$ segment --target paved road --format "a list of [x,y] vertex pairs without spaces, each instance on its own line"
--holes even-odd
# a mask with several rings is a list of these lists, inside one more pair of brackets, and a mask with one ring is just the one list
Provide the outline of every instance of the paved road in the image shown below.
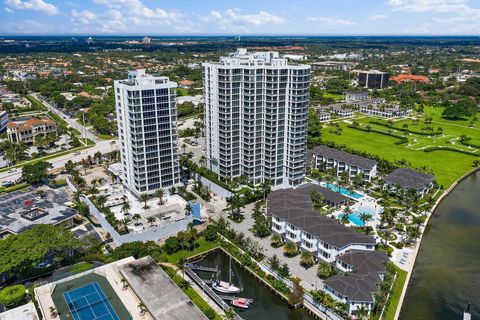
[[75,128],[77,130],[81,133],[81,137],[85,137],[86,134],[86,138],[91,140],[95,142],[96,143],[102,141],[104,141],[92,133],[85,127],[76,121],[76,119],[72,118],[71,118],[61,111],[56,108],[37,93],[33,93],[32,96],[38,100],[43,103],[43,105],[49,109],[52,112],[56,114],[66,121],[69,127]]
[[[64,155],[58,157],[53,159],[47,160],[49,162],[53,165],[53,169],[64,167],[65,163],[66,163],[70,160],[74,162],[80,162],[83,158],[87,158],[89,154],[92,158],[96,152],[107,153],[119,149],[115,140],[102,140],[96,144],[96,145],[84,150],[79,151],[80,154],[76,153],[72,153]],[[4,172],[0,173],[0,182],[7,181],[13,181],[17,179],[21,176],[21,168],[17,168],[15,172]]]

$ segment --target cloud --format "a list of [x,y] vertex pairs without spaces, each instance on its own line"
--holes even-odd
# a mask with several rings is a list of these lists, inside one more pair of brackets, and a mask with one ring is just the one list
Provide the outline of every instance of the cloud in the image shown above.
[[219,28],[223,30],[227,29],[240,30],[248,33],[248,26],[256,26],[272,24],[280,25],[285,23],[286,21],[283,17],[279,16],[263,11],[259,11],[258,13],[248,14],[242,14],[240,9],[228,9],[222,12],[214,10],[207,16],[201,17],[202,20],[206,22],[214,22]]
[[478,14],[480,11],[480,9],[476,9],[471,7],[467,4],[469,0],[389,0],[388,3],[393,9],[397,11],[414,12],[428,12],[445,13],[468,14]]
[[161,8],[150,8],[144,5],[141,0],[92,0],[96,4],[104,5],[111,9],[115,9],[121,11],[125,13],[132,17],[141,17],[151,19],[162,19],[170,23],[183,16],[179,12],[175,11],[168,11]]
[[59,12],[58,8],[52,4],[46,2],[42,0],[30,0],[26,1],[18,0],[5,0],[6,10],[30,10],[42,12],[52,15],[58,14]]
[[373,15],[368,17],[369,20],[378,20],[387,19],[388,17],[387,15],[379,14],[377,15]]
[[24,34],[31,34],[33,29],[36,34],[47,34],[52,33],[53,29],[51,25],[32,20],[20,20],[20,21],[5,23],[0,24],[0,33],[5,34],[13,34],[17,35]]
[[326,17],[308,17],[307,20],[315,22],[318,22],[326,24],[330,26],[335,26],[333,27],[342,26],[351,26],[356,25],[356,22],[340,18]]

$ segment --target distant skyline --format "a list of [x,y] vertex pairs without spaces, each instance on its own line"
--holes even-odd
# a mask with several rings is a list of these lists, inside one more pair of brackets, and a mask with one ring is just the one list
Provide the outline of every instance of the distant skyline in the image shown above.
[[0,0],[0,35],[198,35],[394,35],[480,35],[480,1],[476,0],[299,0],[292,1],[280,0],[241,1],[223,0],[180,0],[176,1],[156,0],[73,0],[69,1],[51,0]]

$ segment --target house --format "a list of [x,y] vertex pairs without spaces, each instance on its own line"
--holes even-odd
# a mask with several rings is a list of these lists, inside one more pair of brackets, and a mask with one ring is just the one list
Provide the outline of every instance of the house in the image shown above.
[[326,112],[319,111],[318,113],[317,111],[317,114],[319,118],[320,122],[324,122],[329,121],[331,116],[330,117],[330,113]]
[[318,169],[324,166],[326,169],[333,168],[336,170],[336,174],[338,175],[343,172],[347,172],[349,177],[352,177],[361,174],[369,181],[376,176],[377,166],[377,162],[371,159],[363,157],[330,147],[324,146],[317,146],[312,150],[313,162],[313,167]]
[[316,259],[325,261],[331,263],[335,262],[338,255],[345,253],[350,250],[367,250],[374,251],[375,239],[362,233],[358,233],[352,228],[347,227],[337,221],[338,220],[322,216],[312,207],[311,192],[316,191],[320,192],[324,198],[324,202],[329,203],[347,203],[346,197],[330,190],[317,185],[306,185],[295,189],[282,189],[271,192],[267,198],[267,215],[272,217],[272,231],[278,234],[285,240],[294,242],[303,250],[311,252]]
[[354,92],[345,92],[344,95],[345,99],[344,97],[345,102],[350,103],[358,101],[361,101],[369,99],[369,93],[367,92],[360,91],[356,91]]
[[362,307],[366,308],[369,312],[373,310],[375,299],[375,293],[379,291],[378,286],[383,279],[386,272],[386,266],[389,261],[388,257],[384,252],[374,251],[352,250],[336,257],[335,266],[343,273],[332,276],[324,281],[325,292],[329,294],[337,301],[348,304],[348,314],[350,315]]
[[178,84],[180,88],[189,89],[193,86],[194,82],[195,81],[187,80],[182,80],[178,82]]
[[336,103],[330,105],[324,106],[320,106],[314,107],[316,108],[318,114],[320,112],[333,114],[339,117],[351,117],[354,115],[354,111],[352,107],[346,104],[342,103]]
[[34,118],[24,121],[8,122],[6,126],[7,126],[7,133],[9,141],[13,143],[18,143],[22,142],[27,143],[34,143],[37,136],[45,136],[51,134],[56,134],[57,128],[55,121],[49,118],[45,117],[40,119]]
[[416,191],[421,197],[425,196],[434,186],[434,176],[419,172],[411,169],[405,168],[398,168],[384,178],[384,188],[394,192],[397,188],[401,188],[407,190],[411,189]]

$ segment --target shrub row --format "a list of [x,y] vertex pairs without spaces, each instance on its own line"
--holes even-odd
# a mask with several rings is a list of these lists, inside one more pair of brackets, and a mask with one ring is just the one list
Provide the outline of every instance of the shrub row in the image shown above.
[[400,139],[400,140],[396,142],[394,143],[398,145],[400,144],[404,144],[408,142],[408,140],[406,137],[396,134],[379,130],[373,128],[367,129],[363,127],[348,125],[347,127],[354,129],[355,129],[366,132],[373,132]]
[[424,152],[443,151],[449,151],[461,153],[474,156],[478,158],[479,154],[469,151],[456,149],[456,148],[445,146],[431,146],[433,147],[428,147],[423,150]]
[[380,122],[382,121],[371,120],[370,123],[387,127],[388,128],[414,134],[428,136],[441,134],[441,132],[426,132],[413,130],[406,128],[396,127],[392,125],[386,123]]

